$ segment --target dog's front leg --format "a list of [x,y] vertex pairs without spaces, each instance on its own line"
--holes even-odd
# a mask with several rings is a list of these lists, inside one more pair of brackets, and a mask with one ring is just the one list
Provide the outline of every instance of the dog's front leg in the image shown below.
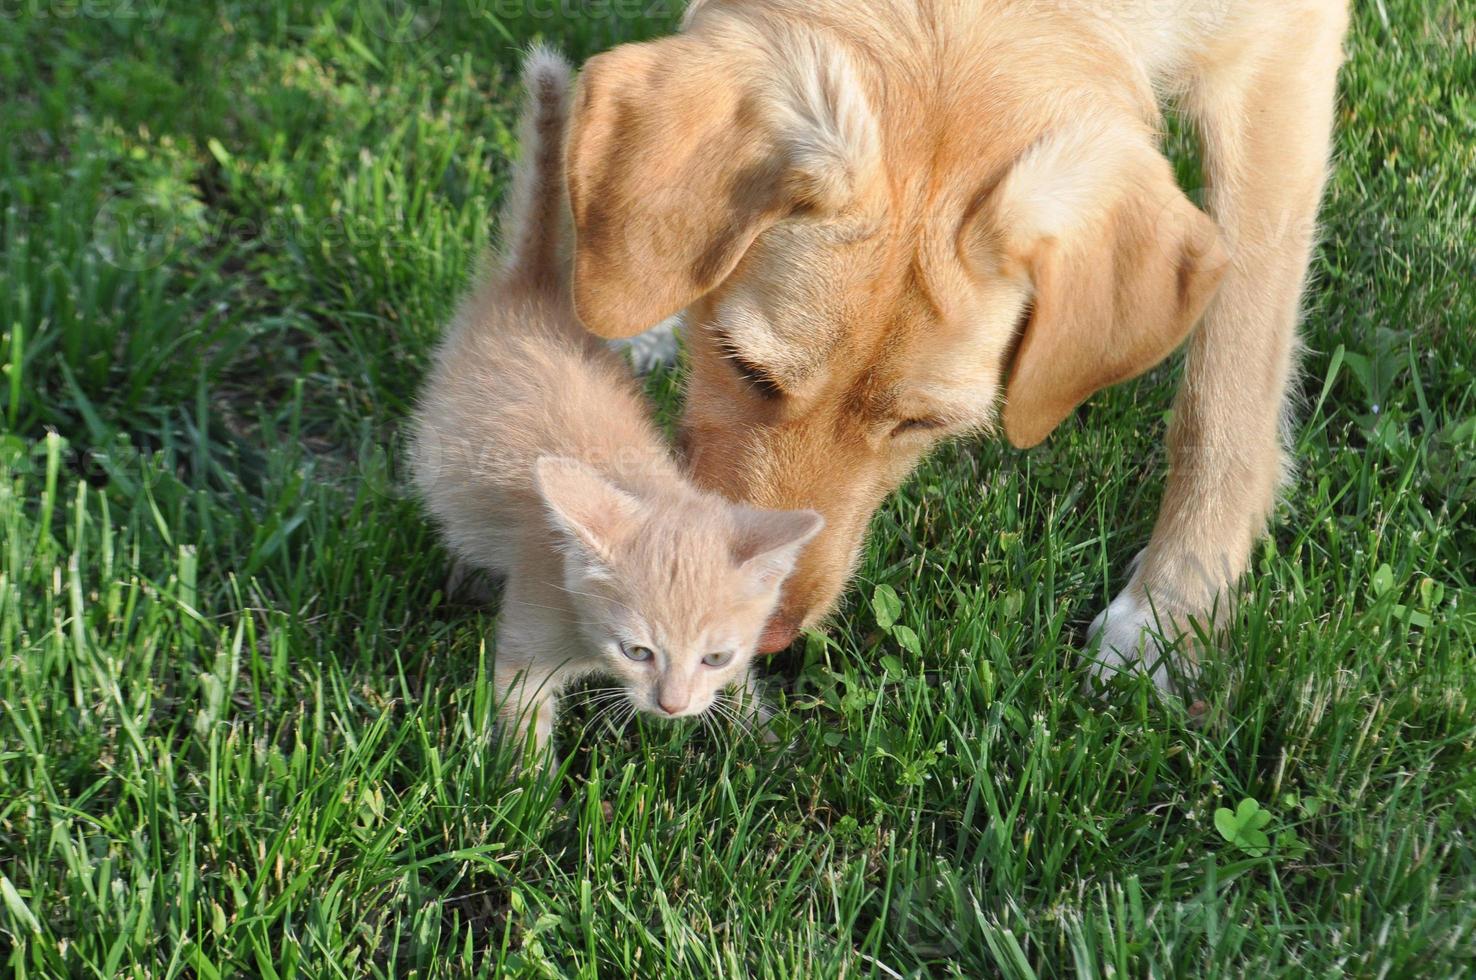
[[1170,687],[1173,679],[1164,643],[1183,636],[1182,650],[1194,646],[1187,634],[1194,619],[1207,628],[1225,620],[1233,586],[1246,569],[1253,544],[1264,529],[1288,466],[1283,440],[1287,391],[1297,347],[1296,328],[1326,170],[1346,13],[1342,0],[1310,0],[1275,12],[1275,25],[1260,23],[1218,60],[1201,65],[1186,102],[1199,124],[1204,150],[1209,210],[1224,232],[1232,257],[1220,290],[1192,339],[1168,440],[1170,470],[1165,495],[1151,540],[1135,564],[1129,584],[1091,626],[1100,641],[1093,673],[1102,676],[1126,669],[1149,671],[1161,688]]

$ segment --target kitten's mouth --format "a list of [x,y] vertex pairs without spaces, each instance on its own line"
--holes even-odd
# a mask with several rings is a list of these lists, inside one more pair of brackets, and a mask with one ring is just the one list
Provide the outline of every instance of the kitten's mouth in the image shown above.
[[700,715],[706,712],[709,706],[705,705],[699,709],[688,706],[672,710],[657,704],[646,707],[645,713],[663,721],[675,721]]

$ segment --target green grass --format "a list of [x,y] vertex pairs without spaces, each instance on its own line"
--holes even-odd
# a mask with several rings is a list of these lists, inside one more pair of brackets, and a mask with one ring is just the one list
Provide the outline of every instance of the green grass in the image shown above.
[[[1175,366],[1103,395],[1041,449],[1022,455],[989,440],[940,451],[880,513],[856,585],[832,632],[775,663],[787,748],[648,723],[612,733],[575,709],[561,730],[568,771],[549,783],[512,777],[491,733],[490,613],[442,597],[446,558],[395,476],[399,429],[436,332],[482,245],[507,172],[518,47],[541,33],[577,56],[669,28],[671,18],[509,16],[515,4],[445,0],[417,43],[388,41],[367,7],[344,2],[117,4],[84,16],[62,3],[9,4],[0,23],[0,870],[0,973],[30,976],[462,976],[501,967],[515,976],[1146,975],[1463,975],[1476,959],[1476,199],[1476,7],[1391,0],[1359,5],[1309,314],[1297,478],[1208,679],[1202,721],[1132,685],[1106,705],[1081,698],[1080,639],[1151,526]],[[1251,797],[1268,813],[1266,849],[1222,836],[1214,814]],[[899,632],[878,586],[901,595]]]

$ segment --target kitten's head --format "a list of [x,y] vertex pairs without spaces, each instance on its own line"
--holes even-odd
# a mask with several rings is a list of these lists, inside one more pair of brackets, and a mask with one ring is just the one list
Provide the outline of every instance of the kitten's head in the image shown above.
[[778,603],[781,587],[805,544],[821,529],[824,520],[813,511],[771,511],[733,504],[717,496],[680,486],[646,500],[614,484],[590,467],[566,458],[544,457],[536,465],[536,487],[565,547],[564,580],[585,640],[601,653],[609,672],[622,682],[633,705],[665,718],[699,714],[708,709],[720,691],[744,679],[766,623]]

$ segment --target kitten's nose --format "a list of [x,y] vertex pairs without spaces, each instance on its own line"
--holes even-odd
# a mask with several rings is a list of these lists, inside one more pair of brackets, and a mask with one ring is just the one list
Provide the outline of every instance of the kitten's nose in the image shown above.
[[660,708],[669,716],[674,716],[685,710],[690,701],[685,699],[678,701],[677,699],[667,696],[663,696],[658,702]]

